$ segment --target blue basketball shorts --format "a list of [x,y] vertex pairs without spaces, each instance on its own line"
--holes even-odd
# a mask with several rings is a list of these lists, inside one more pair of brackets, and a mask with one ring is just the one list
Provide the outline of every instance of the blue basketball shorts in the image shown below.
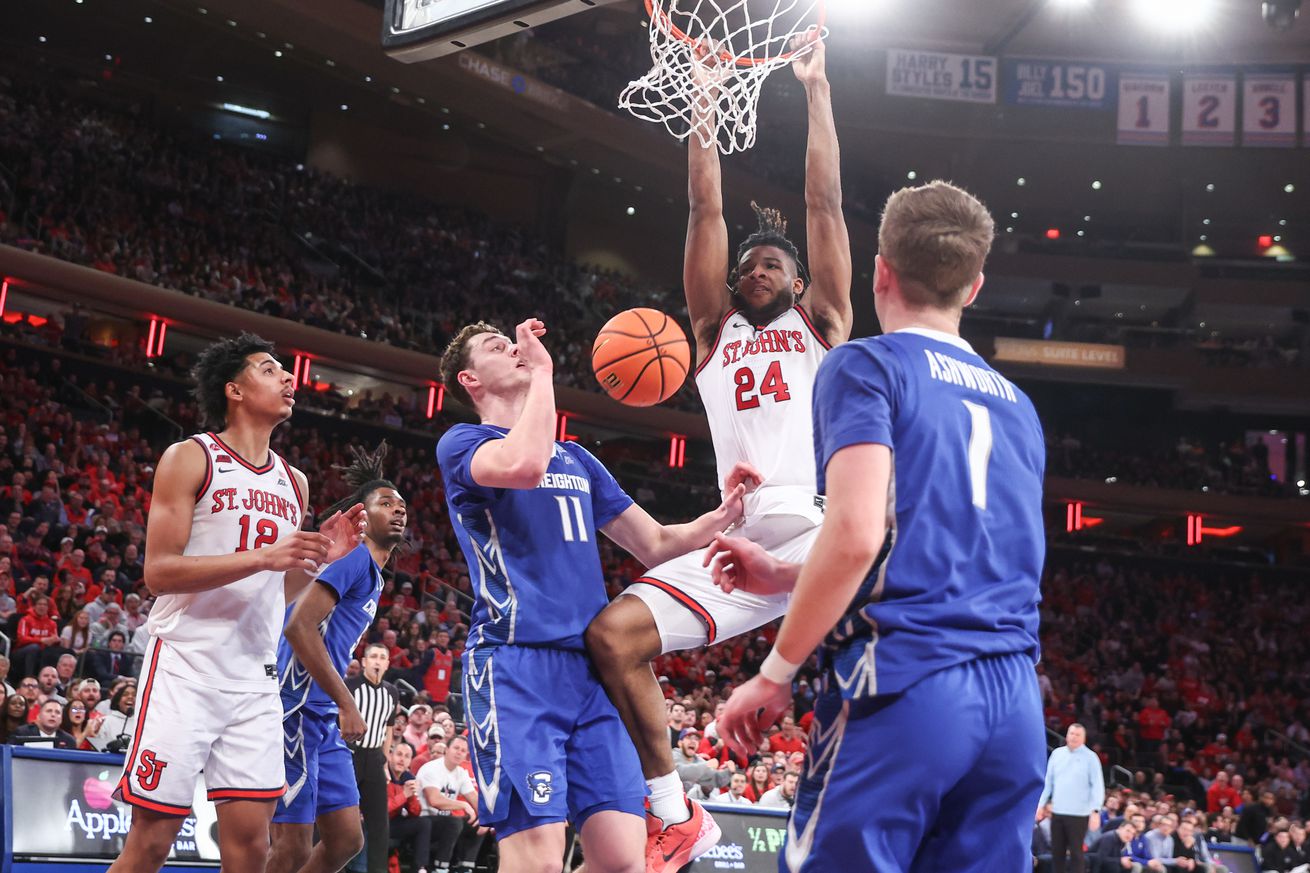
[[941,873],[1030,873],[1032,822],[1046,773],[1044,724],[1033,662],[1026,654],[1012,654],[982,659],[939,670],[899,693],[846,702],[838,692],[827,692],[817,700],[805,768],[779,863],[780,873]]
[[465,651],[463,684],[472,758],[479,791],[480,823],[495,827],[498,839],[541,825],[569,821],[579,831],[591,815],[609,809],[644,816],[645,784],[636,751],[617,712],[599,682],[588,657],[582,652],[520,646],[497,646]]
[[313,823],[318,816],[341,809],[359,805],[359,795],[351,754],[340,733],[337,715],[318,713],[302,708],[283,717],[284,756],[288,790],[278,802],[273,819],[275,823],[300,824]]

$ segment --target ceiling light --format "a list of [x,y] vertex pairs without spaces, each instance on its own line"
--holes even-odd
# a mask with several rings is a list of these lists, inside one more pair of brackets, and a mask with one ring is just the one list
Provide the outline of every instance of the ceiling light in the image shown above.
[[1284,186],[1284,192],[1289,194],[1294,193],[1295,187],[1293,183],[1289,183]]
[[1088,215],[1084,215],[1083,220],[1085,222],[1090,222],[1092,216]]
[[1158,31],[1169,33],[1185,33],[1197,30],[1212,20],[1217,6],[1216,0],[1134,0],[1135,11],[1144,23]]
[[1086,236],[1085,235],[1085,231],[1081,229],[1077,231],[1077,236],[1082,237]]
[[1207,183],[1204,189],[1208,192],[1215,192],[1215,187],[1214,183]]
[[224,77],[221,75],[217,75],[215,78],[217,82],[221,83],[224,82]]
[[232,19],[227,19],[226,22],[228,26],[233,27],[237,27],[237,22]]
[[1012,212],[1011,214],[1011,218],[1014,219],[1018,219],[1019,217],[1019,213],[1017,212]]
[[371,75],[365,75],[363,80],[367,83],[371,83],[372,79]]
[[266,110],[249,107],[243,105],[231,103],[222,103],[220,107],[224,110],[233,113],[266,120],[271,117],[271,113]]
[[325,64],[330,67],[335,67],[336,65],[334,61],[330,59],[326,59]]
[[280,50],[275,50],[273,55],[277,58],[281,58],[283,56],[283,52]]
[[1102,186],[1102,182],[1099,180],[1092,180],[1091,186],[1093,190],[1101,190]]
[[202,15],[204,15],[208,14],[208,12],[207,8],[203,7],[198,7],[198,13]]
[[144,19],[144,23],[149,24],[153,23],[153,18],[150,16],[145,16]]
[[1026,179],[1023,177],[1019,177],[1016,181],[1016,185],[1021,187],[1026,184]]
[[917,177],[917,172],[912,169],[907,172],[907,179],[911,181],[915,180]]
[[443,123],[442,128],[443,131],[449,131],[451,127],[449,123]]
[[38,41],[43,44],[47,42],[47,38],[43,35],[38,37]]
[[343,111],[347,111],[349,107],[348,108],[348,104],[342,103],[344,104],[340,104],[340,110]]
[[1211,219],[1207,218],[1202,219],[1202,224],[1208,226],[1211,224]]
[[1013,233],[1014,229],[1011,225],[1006,227],[1006,232],[1009,233]]
[[636,213],[636,209],[632,206],[628,206],[625,213],[629,216],[634,216]]
[[110,54],[106,54],[103,58],[107,61],[112,61],[112,55]]
[[1199,240],[1203,242],[1208,240],[1208,235],[1204,234],[1203,234],[1199,236]]
[[1280,226],[1286,226],[1287,224],[1287,220],[1285,219],[1280,219],[1278,223],[1279,223]]

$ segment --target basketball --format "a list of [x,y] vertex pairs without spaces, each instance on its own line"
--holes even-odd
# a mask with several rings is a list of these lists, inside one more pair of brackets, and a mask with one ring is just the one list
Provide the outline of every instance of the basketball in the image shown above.
[[614,399],[631,406],[650,406],[663,402],[676,393],[683,384],[689,368],[690,348],[684,332],[676,321],[660,311],[648,308],[633,308],[617,314],[606,323],[597,336],[592,349],[592,367],[603,389]]

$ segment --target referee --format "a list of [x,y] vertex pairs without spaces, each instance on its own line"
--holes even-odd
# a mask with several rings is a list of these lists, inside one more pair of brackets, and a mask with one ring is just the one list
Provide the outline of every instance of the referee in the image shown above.
[[382,679],[389,665],[389,649],[379,644],[371,644],[365,649],[361,674],[347,681],[347,685],[365,723],[366,731],[362,739],[351,747],[366,841],[367,873],[388,873],[389,820],[387,806],[387,782],[386,761],[390,752],[391,740],[390,723],[398,705],[398,693],[394,686]]

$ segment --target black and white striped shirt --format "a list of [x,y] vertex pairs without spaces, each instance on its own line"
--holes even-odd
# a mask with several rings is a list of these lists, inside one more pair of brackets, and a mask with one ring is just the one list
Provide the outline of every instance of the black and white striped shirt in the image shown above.
[[385,681],[375,684],[368,681],[361,674],[346,681],[346,683],[366,725],[366,731],[362,740],[356,744],[351,744],[351,749],[378,749],[382,747],[398,704],[399,697],[396,688],[390,683]]

